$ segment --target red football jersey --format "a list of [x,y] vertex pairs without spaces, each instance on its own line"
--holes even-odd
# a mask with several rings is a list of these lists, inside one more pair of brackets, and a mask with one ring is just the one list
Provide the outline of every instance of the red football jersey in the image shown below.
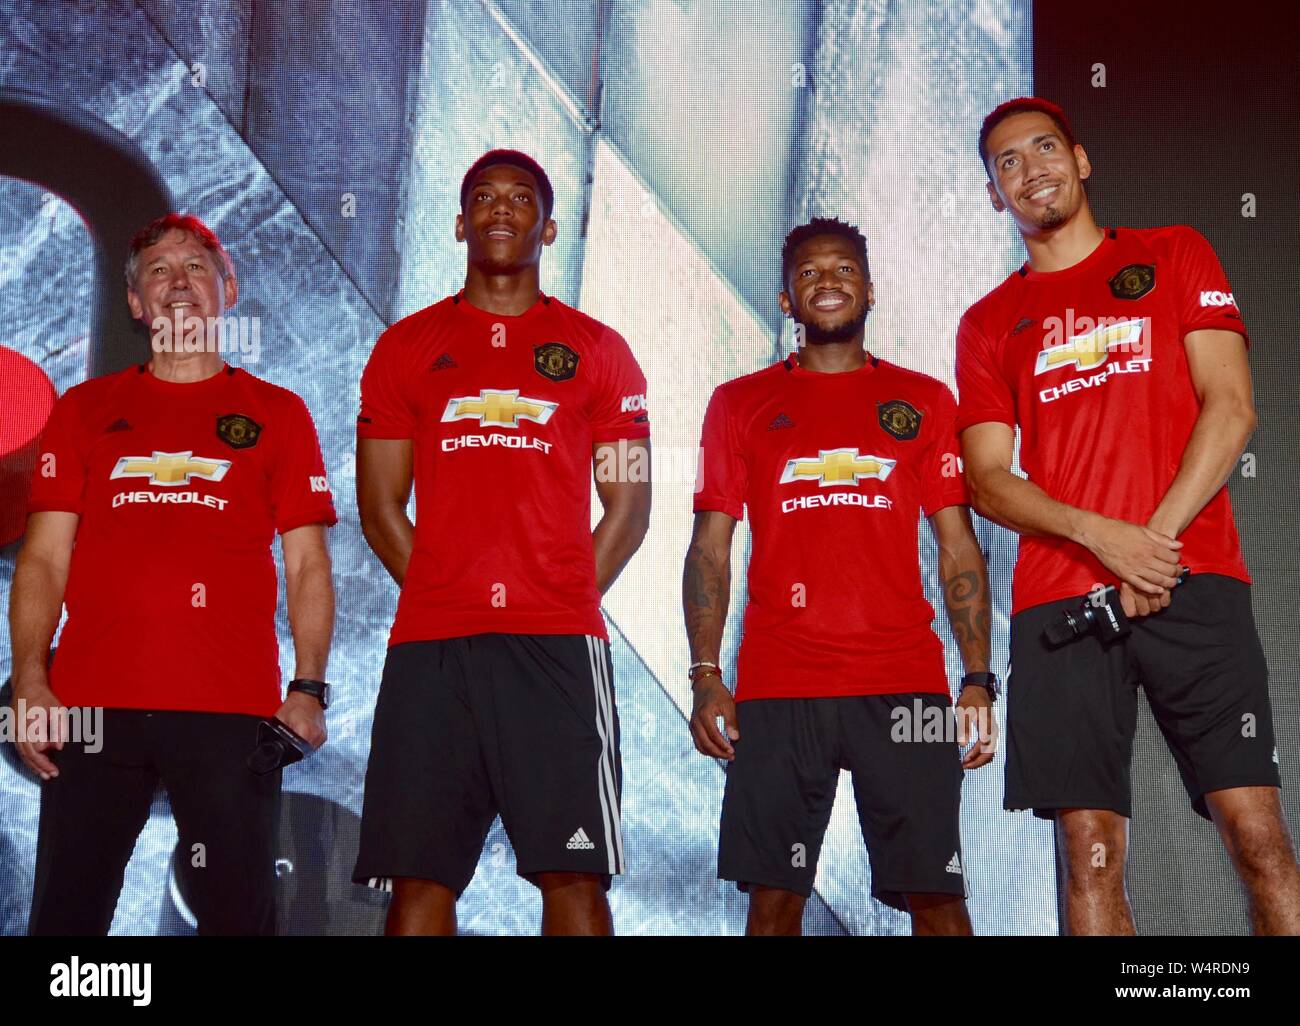
[[196,383],[160,381],[142,365],[76,385],[58,400],[41,440],[29,511],[67,511],[80,516],[65,594],[67,614],[51,673],[51,687],[64,704],[272,715],[281,705],[279,659],[275,622],[278,591],[272,548],[275,533],[336,520],[313,420],[297,395],[232,367]]
[[[1027,476],[1053,499],[1114,518],[1145,525],[1173,481],[1201,407],[1191,381],[1183,339],[1190,332],[1211,328],[1247,334],[1228,281],[1208,241],[1188,226],[1109,230],[1092,254],[1068,269],[1043,274],[1024,266],[966,312],[958,330],[956,372],[961,401],[957,429],[992,420],[1021,428],[1020,463]],[[1084,547],[1063,538],[1022,536],[1013,582],[1013,613],[1046,602],[1087,593],[1098,584],[1118,584],[1113,574]],[[1182,532],[1182,561],[1195,573],[1217,573],[1249,582],[1225,485]]]
[[603,324],[545,294],[519,317],[478,310],[459,293],[393,324],[379,338],[362,377],[358,438],[413,440],[416,513],[413,548],[388,644],[492,633],[607,635],[600,611],[590,522],[593,443],[648,437],[646,381],[625,339]]
[[804,370],[793,355],[782,362],[718,386],[710,400],[703,427],[701,486],[694,499],[694,511],[716,510],[740,520],[747,507],[752,536],[746,607],[737,670],[736,700],[948,691],[942,643],[930,626],[935,612],[924,596],[919,567],[918,516],[967,502],[953,429],[956,403],[947,387],[933,378],[870,357],[861,369],[839,374]]

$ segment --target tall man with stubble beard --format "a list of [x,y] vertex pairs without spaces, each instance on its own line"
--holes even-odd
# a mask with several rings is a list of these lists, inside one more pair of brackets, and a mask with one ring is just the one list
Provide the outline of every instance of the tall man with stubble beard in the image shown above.
[[[542,168],[524,153],[496,149],[477,160],[462,179],[455,235],[468,249],[464,289],[392,326],[380,337],[363,375],[358,433],[358,498],[365,537],[401,589],[376,709],[365,789],[361,849],[353,878],[393,891],[386,929],[389,934],[454,934],[456,900],[471,880],[493,818],[500,815],[517,857],[517,872],[541,890],[544,934],[608,934],[613,928],[605,891],[624,867],[620,819],[621,768],[609,646],[599,601],[645,537],[650,507],[646,382],[626,341],[612,329],[538,290],[541,253],[556,237],[551,184]],[[592,476],[605,513],[593,532],[589,522]],[[405,514],[413,482],[419,507],[415,525]]]
[[[915,934],[970,934],[960,847],[959,808],[962,771],[983,766],[993,758],[995,679],[989,671],[989,598],[984,560],[970,523],[952,428],[957,404],[942,382],[873,357],[864,347],[864,324],[875,299],[862,233],[839,220],[818,218],[792,231],[783,245],[781,308],[806,335],[801,349],[777,364],[718,386],[709,403],[702,432],[702,484],[694,499],[695,527],[685,566],[683,592],[694,698],[690,729],[699,752],[728,761],[720,828],[719,875],[749,892],[748,934],[799,934],[842,768],[850,770],[876,899],[910,914]],[[934,611],[924,597],[918,561],[918,523],[923,511],[938,545],[945,602],[966,669],[956,732],[925,730],[927,724],[953,725],[943,645],[931,628]],[[754,543],[734,701],[718,666],[729,592],[731,536],[748,509]],[[973,721],[982,743],[963,758],[958,746]]]
[[[1011,214],[1026,246],[1028,262],[964,314],[957,337],[958,418],[968,483],[976,510],[1022,535],[1013,586],[1005,806],[1056,820],[1066,879],[1066,918],[1070,934],[1133,933],[1124,879],[1131,792],[1129,773],[1140,683],[1175,759],[1193,809],[1214,823],[1248,894],[1253,928],[1258,933],[1300,933],[1300,876],[1279,799],[1279,778],[1264,654],[1253,620],[1249,583],[1225,484],[1256,424],[1244,323],[1210,243],[1190,227],[1102,228],[1095,222],[1083,185],[1093,170],[1059,106],[1024,97],[998,106],[983,122],[978,144],[994,209]],[[1127,637],[1088,633],[1063,642],[1048,635],[1086,602],[1129,624]],[[1010,470],[1017,426],[1025,480]]]

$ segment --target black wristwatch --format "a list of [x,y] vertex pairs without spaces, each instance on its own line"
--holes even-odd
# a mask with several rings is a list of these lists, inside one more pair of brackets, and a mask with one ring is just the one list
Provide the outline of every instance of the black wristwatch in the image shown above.
[[328,708],[328,694],[330,685],[322,681],[298,678],[291,681],[287,689],[289,693],[300,692],[310,695],[318,700],[323,711]]
[[976,686],[984,688],[989,695],[991,701],[995,702],[999,695],[998,679],[996,675],[990,672],[973,672],[965,675],[960,682],[963,689],[968,686]]

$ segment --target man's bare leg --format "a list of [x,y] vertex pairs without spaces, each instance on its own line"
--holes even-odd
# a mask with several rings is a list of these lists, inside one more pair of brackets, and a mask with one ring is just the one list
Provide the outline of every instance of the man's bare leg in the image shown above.
[[750,936],[802,936],[802,917],[807,898],[794,892],[778,888],[749,885],[749,906],[745,933]]
[[1065,868],[1067,930],[1070,935],[1134,935],[1136,931],[1124,881],[1128,827],[1128,818],[1109,810],[1081,809],[1062,809],[1057,812],[1057,839],[1059,856]]
[[1300,935],[1300,874],[1291,838],[1281,807],[1278,788],[1269,786],[1231,788],[1205,794],[1206,804],[1247,894],[1253,933],[1257,935]]
[[393,893],[385,924],[385,936],[454,936],[457,930],[455,911],[456,896],[449,888],[429,880],[414,878],[393,878]]
[[532,880],[541,891],[543,904],[542,934],[548,936],[613,936],[612,917],[601,877],[592,874],[548,872],[537,874]]

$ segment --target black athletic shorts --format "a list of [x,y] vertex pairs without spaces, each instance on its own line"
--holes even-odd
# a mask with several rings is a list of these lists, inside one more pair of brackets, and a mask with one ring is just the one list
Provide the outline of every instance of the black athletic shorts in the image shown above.
[[618,718],[614,703],[608,642],[588,635],[482,634],[459,638],[398,644],[388,650],[375,715],[365,785],[360,850],[353,877],[356,882],[389,890],[394,876],[432,880],[460,895],[471,881],[492,822],[499,813],[516,855],[518,873],[528,879],[542,871],[599,874],[608,889],[611,875],[624,872],[620,822],[621,771]]
[[1104,644],[1092,633],[1053,648],[1043,639],[1043,627],[1083,601],[1084,596],[1042,604],[1019,612],[1011,620],[1005,807],[1010,810],[1032,809],[1038,817],[1049,818],[1060,808],[1103,809],[1131,816],[1130,762],[1137,715],[1137,687],[1141,684],[1196,812],[1209,819],[1204,794],[1238,786],[1280,786],[1265,657],[1254,623],[1248,584],[1216,574],[1191,575],[1175,588],[1170,606],[1152,615],[1133,619],[1129,636]]
[[738,702],[735,759],[728,764],[721,816],[718,875],[745,890],[750,885],[779,888],[807,896],[812,892],[823,838],[831,814],[841,768],[851,772],[859,818],[869,857],[874,898],[905,912],[907,893],[944,893],[966,896],[960,851],[959,809],[962,775],[959,745],[953,740],[922,740],[935,734],[899,735],[895,729],[902,721],[894,710],[905,709],[911,721],[949,720],[949,696],[934,693],[901,694],[800,699],[758,699]]
[[273,935],[275,931],[276,861],[281,770],[258,776],[247,767],[246,759],[256,748],[258,716],[244,714],[104,709],[100,751],[88,752],[82,743],[66,743],[61,750],[46,750],[60,773],[42,784],[33,901],[28,927],[29,935],[105,935],[109,930],[127,866],[160,782],[167,790],[179,835],[179,851],[188,862],[185,883],[200,935]]

